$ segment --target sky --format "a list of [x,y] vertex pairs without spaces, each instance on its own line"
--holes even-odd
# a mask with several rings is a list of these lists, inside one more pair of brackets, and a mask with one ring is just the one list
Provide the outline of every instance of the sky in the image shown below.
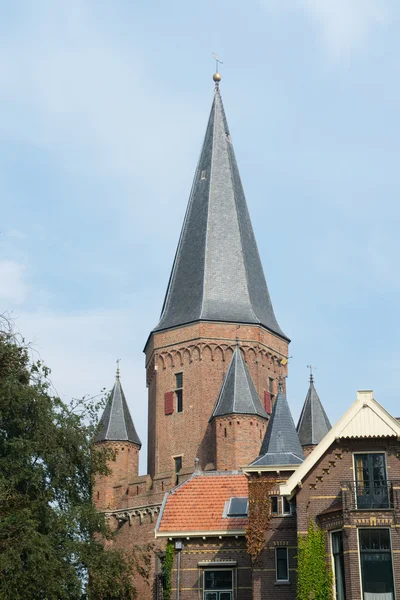
[[333,424],[356,398],[357,389],[373,389],[375,398],[395,416],[400,416],[398,374],[400,370],[399,177],[399,121],[400,87],[398,73],[400,4],[394,0],[225,0],[132,2],[128,0],[4,0],[0,5],[0,313],[5,312],[50,368],[53,387],[64,400],[95,394],[113,385],[117,358],[121,360],[121,380],[142,443],[141,472],[145,472],[147,405],[143,348],[149,333],[158,321],[213,96],[213,51],[223,60],[221,90],[245,192],[275,312],[282,329],[291,339],[287,390],[296,422],[308,388],[308,364],[314,365],[315,386]]

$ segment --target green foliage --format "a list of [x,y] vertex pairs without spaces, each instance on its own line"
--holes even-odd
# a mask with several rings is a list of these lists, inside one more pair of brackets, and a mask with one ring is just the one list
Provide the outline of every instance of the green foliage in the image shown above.
[[108,473],[107,462],[112,456],[106,448],[92,454],[92,443],[97,424],[97,416],[104,400],[84,399],[68,405],[52,394],[48,368],[39,361],[31,361],[30,350],[14,333],[5,319],[0,319],[0,598],[51,600],[77,600],[83,598],[94,600],[130,600],[137,597],[131,574],[136,570],[146,575],[149,565],[148,549],[126,553],[114,549],[111,534],[104,516],[97,511],[92,501],[92,483],[95,475]]
[[297,600],[332,600],[332,572],[327,561],[325,549],[325,536],[323,530],[317,526],[316,527],[310,519],[307,536],[299,536],[298,541],[298,570],[297,593]]
[[174,559],[174,548],[173,543],[169,541],[166,547],[165,556],[163,564],[163,575],[164,579],[163,596],[163,600],[170,600],[171,596],[171,577]]

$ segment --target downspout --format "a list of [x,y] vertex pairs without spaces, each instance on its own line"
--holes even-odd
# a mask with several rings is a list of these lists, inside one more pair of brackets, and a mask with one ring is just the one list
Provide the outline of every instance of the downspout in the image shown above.
[[177,565],[177,597],[176,595],[177,600],[180,600],[180,572],[181,554],[181,550],[178,550]]
[[175,549],[178,553],[177,558],[177,589],[176,600],[180,600],[180,580],[181,572],[180,574],[181,566],[181,553],[183,546],[183,545],[182,541],[176,539],[175,544]]

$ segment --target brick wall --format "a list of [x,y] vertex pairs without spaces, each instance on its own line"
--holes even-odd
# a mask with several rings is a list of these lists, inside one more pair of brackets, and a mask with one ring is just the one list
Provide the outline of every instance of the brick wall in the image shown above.
[[[234,349],[237,335],[246,361],[261,401],[264,397],[264,391],[269,389],[269,378],[274,378],[274,391],[277,392],[277,382],[280,372],[285,376],[286,368],[280,365],[281,358],[287,355],[288,343],[259,326],[249,326],[219,323],[197,323],[192,325],[152,334],[146,348],[146,362],[149,399],[148,472],[152,475],[173,470],[173,456],[182,456],[183,466],[187,468],[193,467],[195,458],[199,457],[201,469],[214,468],[216,460],[213,433],[208,422],[217,398]],[[177,413],[175,405],[173,414],[165,415],[165,394],[175,390],[175,373],[183,373],[183,412]]]
[[234,470],[246,466],[257,457],[264,437],[268,421],[260,417],[241,415],[229,415],[231,416],[218,417],[214,419],[213,426],[216,449],[216,470]]
[[139,451],[140,449],[138,445],[130,442],[102,442],[99,444],[115,450],[115,460],[110,460],[108,464],[110,471],[109,475],[98,476],[94,484],[93,495],[95,503],[99,510],[113,509],[119,507],[121,502],[120,498],[126,494],[128,490],[130,481],[138,475]]

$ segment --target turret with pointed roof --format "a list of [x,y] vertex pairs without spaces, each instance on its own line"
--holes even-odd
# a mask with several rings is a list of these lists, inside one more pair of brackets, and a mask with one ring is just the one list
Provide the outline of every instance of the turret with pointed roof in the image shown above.
[[220,471],[233,470],[245,466],[258,455],[262,440],[268,421],[268,415],[262,405],[250,373],[245,362],[240,348],[237,344],[227,371],[210,419],[215,437],[215,468]]
[[141,446],[141,442],[134,426],[122,387],[118,367],[114,385],[100,421],[100,428],[95,439],[95,443],[98,447],[102,444],[109,446],[115,451],[115,459],[109,461],[110,472],[106,475],[97,475],[94,487],[94,498],[97,506],[102,509],[115,509],[120,508],[120,500],[115,494],[115,489],[121,489],[125,495],[131,481],[138,477],[139,467],[139,453]]
[[302,446],[315,446],[321,441],[332,427],[320,400],[314,385],[313,375],[311,373],[309,387],[297,427],[298,436]]
[[269,418],[261,403],[250,374],[244,360],[241,352],[238,346],[236,346],[229,366],[223,382],[222,387],[210,419],[210,422],[214,417],[236,414],[257,415],[266,419]]
[[302,463],[305,457],[299,440],[292,416],[286,396],[283,390],[282,381],[279,385],[279,390],[264,440],[261,447],[260,456],[253,462],[251,466],[281,467],[296,466]]
[[186,214],[167,290],[160,321],[155,331],[190,323],[198,320],[258,324],[287,340],[275,317],[253,231],[217,80],[210,116],[203,145],[196,171]]
[[100,428],[96,437],[96,442],[109,441],[129,441],[141,447],[142,444],[134,426],[132,418],[125,398],[120,379],[119,369],[117,369],[116,379],[108,401],[100,421]]

